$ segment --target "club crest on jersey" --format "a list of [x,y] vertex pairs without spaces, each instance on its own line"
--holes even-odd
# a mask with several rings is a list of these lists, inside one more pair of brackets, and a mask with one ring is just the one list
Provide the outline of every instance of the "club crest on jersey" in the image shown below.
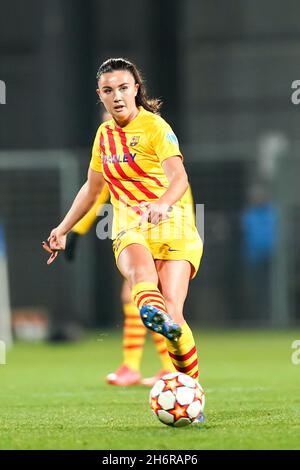
[[133,136],[131,139],[130,143],[129,145],[133,147],[137,145],[139,143],[140,137],[141,136]]

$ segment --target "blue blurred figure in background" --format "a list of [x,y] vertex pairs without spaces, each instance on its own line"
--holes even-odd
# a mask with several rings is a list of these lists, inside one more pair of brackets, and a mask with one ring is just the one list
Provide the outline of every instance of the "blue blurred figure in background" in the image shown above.
[[249,194],[249,203],[242,213],[241,217],[242,239],[242,253],[245,269],[245,302],[246,316],[263,322],[269,318],[270,312],[271,300],[270,296],[271,280],[272,257],[276,249],[277,235],[277,223],[278,219],[276,207],[270,199],[266,186],[262,183],[255,183],[250,187]]

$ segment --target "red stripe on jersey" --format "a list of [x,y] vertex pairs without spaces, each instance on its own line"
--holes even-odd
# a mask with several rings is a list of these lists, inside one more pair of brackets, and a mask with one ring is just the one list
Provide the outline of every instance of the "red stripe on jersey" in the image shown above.
[[[114,177],[110,170],[106,160],[104,158],[103,161],[103,169],[106,176],[109,181],[110,181],[111,185],[116,187],[121,190],[124,194],[126,194],[129,199],[140,203],[143,201],[138,199],[126,188],[124,186],[118,179]],[[114,139],[112,132],[109,128],[107,128],[107,132],[108,136],[109,144],[111,155],[115,155],[116,153],[116,147]],[[126,207],[131,207],[134,211],[140,215],[144,214],[143,213],[140,209],[130,205],[126,203]],[[118,199],[120,200],[124,203],[123,199]]]
[[105,155],[106,152],[105,151],[104,137],[102,133],[101,132],[100,139],[100,149],[103,155]]
[[[129,205],[126,201],[124,201],[118,193],[113,186],[113,185],[109,179],[106,179],[109,177],[105,178],[109,186],[110,191],[118,201],[122,202],[123,204],[132,209],[139,215],[143,215],[143,211],[141,211],[138,207]],[[104,141],[104,137],[102,133],[101,132],[100,139],[100,149],[104,157],[106,154],[105,145]],[[102,162],[104,162],[104,160],[102,157]],[[103,168],[105,170],[104,165]]]
[[137,202],[140,203],[143,201],[138,199],[126,188],[125,188],[123,184],[118,179],[114,177],[109,168],[107,162],[103,162],[103,167],[106,177],[110,180],[111,184],[121,190],[129,199]]
[[[134,160],[130,159],[129,159],[128,163],[131,168],[136,171],[137,174],[144,177],[152,180],[159,186],[164,188],[164,185],[155,177],[151,176],[144,172],[144,170],[138,166]],[[116,128],[117,132],[118,131],[124,151],[124,153],[129,154],[130,154],[130,151],[127,145],[126,136],[124,132],[121,128],[117,127]]]
[[[139,203],[143,201],[139,200],[126,188],[124,186],[118,179],[114,177],[110,170],[106,159],[103,159],[103,166],[106,176],[114,186],[115,186],[125,193],[129,199],[137,201]],[[116,155],[116,147],[113,135],[111,130],[107,125],[107,132],[109,144],[109,147],[111,155],[112,156]]]
[[158,199],[158,196],[151,191],[140,182],[132,180],[130,181],[143,193],[149,198],[154,199]]
[[189,359],[196,351],[196,346],[194,346],[189,352],[183,355],[176,355],[170,352],[171,353],[169,353],[172,358],[178,361],[185,361]]
[[[124,171],[119,162],[115,161],[117,162],[113,162],[114,166],[116,170],[123,179],[129,181],[135,186],[144,194],[149,198],[152,199],[158,199],[158,196],[151,191],[139,181],[136,181],[129,177]],[[116,155],[116,149],[115,142],[113,137],[112,128],[111,130],[109,126],[106,126],[108,137],[110,144],[110,148],[114,155],[115,153]],[[123,146],[123,148],[124,154],[128,155],[128,159],[132,158],[131,157],[129,148]]]
[[143,211],[137,206],[132,206],[130,205],[124,200],[122,198],[114,188],[110,181],[106,179],[106,181],[108,184],[110,191],[118,201],[122,202],[123,204],[129,208],[130,208],[139,215],[143,215]]
[[108,139],[109,145],[109,147],[111,155],[116,155],[116,147],[115,142],[112,131],[109,126],[105,126],[107,130]]

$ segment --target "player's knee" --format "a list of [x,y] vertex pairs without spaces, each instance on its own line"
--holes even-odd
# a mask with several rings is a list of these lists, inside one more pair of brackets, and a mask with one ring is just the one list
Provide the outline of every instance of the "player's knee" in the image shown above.
[[156,286],[158,283],[158,277],[156,272],[154,271],[141,266],[131,270],[128,273],[128,278],[127,278],[131,287],[141,282],[151,282],[155,284]]
[[121,300],[122,304],[132,303],[130,302],[132,301],[130,292],[129,290],[129,294],[126,292],[122,292],[121,295]]
[[131,293],[129,285],[127,281],[125,280],[123,283],[122,289],[121,292],[121,301],[124,305],[124,303],[129,303],[132,301],[131,297]]
[[184,321],[183,312],[183,307],[179,304],[172,298],[173,299],[169,298],[165,297],[166,308],[169,315],[177,322],[181,323]]

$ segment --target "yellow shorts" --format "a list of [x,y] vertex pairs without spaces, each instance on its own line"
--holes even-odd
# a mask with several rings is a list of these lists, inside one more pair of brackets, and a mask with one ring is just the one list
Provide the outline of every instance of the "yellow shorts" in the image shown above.
[[144,231],[136,229],[121,232],[113,242],[113,249],[117,265],[118,265],[118,258],[123,249],[132,244],[139,244],[144,246],[151,252],[153,259],[172,260],[185,260],[189,261],[192,267],[191,275],[191,279],[194,278],[199,268],[203,250],[203,243],[195,227],[192,234],[188,239],[184,238],[175,239],[173,238],[161,240],[153,239]]

